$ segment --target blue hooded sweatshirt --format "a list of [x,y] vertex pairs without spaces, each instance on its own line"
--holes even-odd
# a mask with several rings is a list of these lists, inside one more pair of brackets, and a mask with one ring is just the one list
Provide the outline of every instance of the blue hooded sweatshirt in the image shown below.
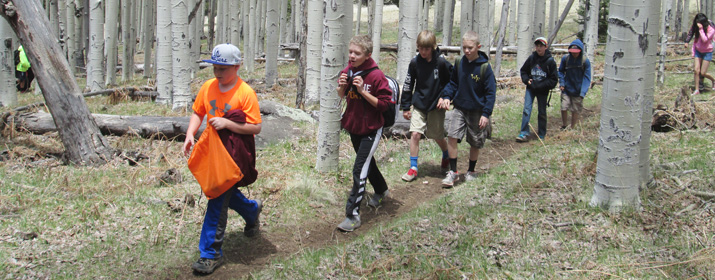
[[591,82],[591,64],[588,58],[585,57],[584,48],[582,41],[576,38],[568,47],[575,46],[582,50],[578,58],[574,57],[571,53],[562,57],[558,70],[559,82],[560,86],[564,87],[563,93],[572,96],[577,97],[579,96],[584,97],[589,89]]
[[442,98],[452,100],[452,104],[458,109],[465,111],[481,111],[484,117],[490,118],[494,107],[496,96],[496,80],[491,66],[488,64],[483,77],[480,77],[480,69],[482,64],[487,63],[489,58],[486,53],[479,51],[479,56],[473,61],[469,61],[464,55],[452,73],[449,84],[442,90],[441,94]]

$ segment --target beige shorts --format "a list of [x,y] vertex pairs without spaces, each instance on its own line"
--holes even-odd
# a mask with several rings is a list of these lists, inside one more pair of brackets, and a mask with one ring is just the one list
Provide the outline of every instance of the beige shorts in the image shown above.
[[412,107],[411,109],[410,132],[417,132],[423,134],[430,139],[445,139],[445,134],[444,122],[445,120],[445,110],[437,109],[428,112]]
[[486,139],[491,139],[491,119],[488,124],[484,129],[480,129],[479,123],[482,113],[481,111],[463,111],[455,108],[448,129],[448,137],[452,138],[461,139],[466,135],[466,139],[470,146],[479,149],[483,148]]
[[566,94],[561,94],[561,111],[569,111],[577,113],[579,113],[582,111],[583,107],[582,102],[583,104],[583,97],[579,96],[578,97],[570,96]]

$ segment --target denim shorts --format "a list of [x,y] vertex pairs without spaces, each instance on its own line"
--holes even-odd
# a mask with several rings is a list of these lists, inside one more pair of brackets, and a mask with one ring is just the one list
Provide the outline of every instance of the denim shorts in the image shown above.
[[712,52],[704,52],[706,53],[698,52],[700,51],[694,49],[693,52],[693,57],[699,58],[704,60],[707,61],[711,61],[713,56]]

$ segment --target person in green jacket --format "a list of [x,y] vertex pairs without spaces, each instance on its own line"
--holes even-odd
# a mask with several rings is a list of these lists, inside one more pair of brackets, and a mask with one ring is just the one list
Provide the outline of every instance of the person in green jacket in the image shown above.
[[17,90],[21,92],[25,92],[29,89],[31,84],[35,77],[33,72],[29,61],[24,50],[23,46],[19,46],[18,50],[15,52],[16,74],[17,81],[16,82],[16,86]]

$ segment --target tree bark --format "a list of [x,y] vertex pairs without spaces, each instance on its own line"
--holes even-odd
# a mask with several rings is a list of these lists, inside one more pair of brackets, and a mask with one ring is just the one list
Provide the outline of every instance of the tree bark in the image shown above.
[[171,18],[172,48],[172,110],[184,110],[190,106],[191,99],[190,84],[190,71],[192,60],[188,54],[189,47],[188,42],[188,7],[185,0],[172,0]]
[[104,88],[104,67],[103,63],[105,58],[104,55],[104,14],[102,2],[101,0],[92,0],[89,7],[90,11],[90,45],[89,62],[87,66],[87,88],[91,91],[96,91]]
[[118,18],[119,14],[111,11],[117,11],[119,8],[119,0],[105,0],[106,9],[111,12],[106,13],[104,29],[104,41],[106,45],[105,51],[106,65],[106,71],[105,87],[116,85],[116,71],[118,54],[117,50],[118,24]]
[[[48,20],[43,15],[41,6],[36,1],[10,0],[0,7],[0,13],[9,22],[25,49],[53,118],[56,126],[60,128],[58,132],[65,149],[66,159],[73,164],[84,165],[103,164],[112,157],[112,149],[99,130],[97,125],[91,115],[79,88],[71,74],[67,60],[62,55],[62,51],[54,36],[50,33]],[[10,6],[15,6],[11,11]]]
[[0,20],[0,99],[0,107],[11,107],[17,105],[18,101],[18,97],[15,84],[16,80],[15,74],[15,66],[13,62],[14,56],[14,52],[17,48],[15,42],[16,40],[14,32],[9,24],[4,20]]
[[606,59],[604,71],[604,78],[599,137],[597,169],[594,190],[590,205],[603,207],[616,212],[625,208],[640,209],[639,189],[641,185],[641,176],[633,176],[640,173],[642,130],[643,105],[645,93],[643,83],[653,84],[654,80],[646,81],[643,68],[648,66],[646,51],[650,46],[640,43],[642,38],[647,38],[649,32],[655,32],[648,23],[652,1],[642,0],[610,0],[608,38],[605,54]]
[[491,17],[489,12],[492,11],[490,4],[490,1],[484,0],[480,0],[475,3],[474,10],[476,11],[475,18],[478,18],[475,28],[478,34],[483,48],[488,48],[492,46],[493,36],[493,32],[490,28],[489,22]]
[[436,34],[438,32],[443,32],[444,12],[444,4],[445,0],[435,0],[434,3],[434,13],[433,28]]
[[349,33],[345,33],[345,22],[342,18],[344,14],[346,1],[326,1],[324,8],[324,27],[322,44],[320,106],[320,111],[317,152],[316,169],[321,172],[336,172],[338,167],[340,141],[340,125],[341,101],[336,91],[338,74],[343,67],[347,56],[347,48],[344,37]]
[[152,77],[153,70],[152,59],[152,49],[154,44],[154,40],[155,24],[154,0],[144,0],[144,47],[144,64],[143,77],[148,78]]
[[657,83],[660,88],[664,85],[665,75],[665,57],[666,59],[668,36],[667,27],[671,19],[672,12],[671,7],[671,3],[675,1],[667,0],[663,0],[663,7],[661,16],[660,35],[660,48],[659,63],[657,79]]
[[550,32],[555,29],[555,26],[558,21],[558,17],[559,5],[560,0],[550,0],[549,17],[549,24],[548,28],[549,32]]
[[518,48],[517,53],[517,60],[516,69],[519,69],[524,63],[530,54],[532,47],[534,38],[532,38],[533,34],[531,27],[531,22],[532,2],[525,0],[520,0],[518,10],[518,21],[517,44]]
[[77,35],[75,29],[76,16],[75,15],[76,13],[74,1],[68,0],[66,3],[66,19],[65,42],[66,58],[68,59],[69,65],[72,72],[76,71],[75,68],[75,62],[74,55],[76,47],[75,43]]
[[574,0],[569,0],[569,1],[563,11],[559,20],[555,26],[554,30],[551,31],[548,37],[548,42],[553,42],[565,19],[573,4]]
[[[399,11],[400,16],[398,38],[397,70],[396,79],[398,81],[404,81],[408,68],[410,60],[415,56],[416,48],[416,38],[419,32],[417,29],[418,23],[418,3],[411,1],[405,1],[401,3]],[[468,1],[464,1],[463,5]]]
[[461,1],[460,27],[460,32],[461,30],[462,35],[470,30],[474,30],[473,25],[473,16],[474,16],[473,12],[475,1]]
[[306,75],[305,106],[309,108],[319,103],[321,88],[321,66],[323,31],[324,3],[320,0],[306,0],[307,3],[306,8],[308,17],[306,18],[307,22],[306,53]]
[[373,53],[372,57],[379,66],[381,51],[380,47],[381,43],[382,28],[382,24],[384,1],[382,0],[373,0],[375,9],[373,12],[375,23],[374,27],[372,30]]
[[162,104],[173,104],[172,89],[172,45],[171,0],[157,0],[157,33],[156,64],[156,82],[159,95],[156,102]]
[[597,45],[598,41],[598,27],[600,4],[600,0],[586,0],[584,5],[585,9],[584,14],[585,12],[584,25],[585,25],[584,32],[584,37],[585,53],[590,61],[595,61],[595,49]]
[[509,13],[510,0],[503,0],[502,10],[499,28],[498,34],[499,38],[497,44],[495,59],[495,68],[494,72],[497,77],[501,77],[500,72],[501,65],[502,59],[502,55],[507,21],[508,21]]
[[122,73],[122,81],[125,83],[134,79],[134,70],[133,72],[134,59],[133,59],[136,42],[135,37],[131,34],[135,24],[132,20],[133,8],[135,0],[122,0],[122,21],[123,55],[122,64],[124,67]]
[[516,45],[517,39],[518,28],[517,27],[517,8],[519,4],[520,0],[513,0],[510,5],[508,30],[507,35],[508,33],[507,40],[507,45],[512,46]]
[[278,77],[277,65],[278,57],[278,50],[280,38],[280,23],[279,14],[280,4],[279,0],[269,0],[267,4],[267,17],[266,28],[267,32],[266,53],[266,61],[265,78],[267,87],[271,87],[275,84]]
[[546,21],[545,18],[545,12],[546,0],[534,0],[533,3],[533,20],[532,24],[533,32],[533,38],[542,37],[546,35],[545,26]]
[[652,0],[647,2],[649,6],[645,11],[649,12],[645,33],[647,37],[647,45],[645,48],[645,67],[641,68],[643,80],[640,84],[642,88],[643,96],[643,100],[641,104],[641,132],[639,165],[641,184],[640,188],[644,188],[646,184],[650,184],[653,180],[653,176],[650,169],[650,143],[652,120],[656,76],[657,50],[660,22],[660,9],[657,8],[661,6],[663,0]]
[[445,0],[444,11],[445,19],[443,22],[443,33],[442,44],[447,46],[451,44],[452,30],[454,15],[453,13],[455,4],[454,0]]
[[354,35],[358,35],[360,34],[361,26],[361,16],[362,4],[362,0],[358,0],[356,6],[357,4],[356,19],[356,27],[354,28],[355,32]]
[[[306,78],[307,62],[307,36],[308,32],[307,21],[307,0],[299,0],[295,14],[296,18],[295,25],[295,39],[299,47],[298,51],[295,53],[298,61],[298,74],[296,78],[296,102],[295,104],[296,108],[305,109]],[[297,2],[298,0],[292,0]]]

